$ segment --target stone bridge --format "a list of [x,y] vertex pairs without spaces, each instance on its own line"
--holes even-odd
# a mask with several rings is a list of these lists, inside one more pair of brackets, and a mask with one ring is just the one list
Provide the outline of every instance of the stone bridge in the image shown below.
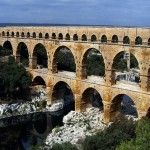
[[[50,105],[54,100],[53,98],[54,88],[56,84],[60,83],[66,83],[70,88],[72,90],[75,101],[75,110],[80,112],[85,110],[90,100],[91,94],[93,89],[97,90],[101,96],[104,107],[104,121],[107,122],[111,121],[117,115],[120,108],[121,102],[120,102],[123,95],[129,96],[134,102],[137,109],[139,119],[140,118],[147,115],[150,119],[150,86],[149,82],[150,66],[150,28],[136,28],[114,27],[95,27],[87,26],[83,27],[57,26],[52,27],[8,27],[0,28],[0,45],[3,47],[7,41],[10,43],[13,51],[13,55],[16,57],[16,61],[20,62],[20,53],[18,47],[20,43],[24,43],[27,48],[29,56],[29,72],[33,75],[33,79],[37,77],[41,77],[45,82],[48,93],[48,97],[47,101]],[[115,71],[112,67],[116,56],[121,52],[125,52],[125,51],[133,54],[136,58],[139,64],[140,74],[140,84],[130,84],[119,82],[115,83]],[[105,67],[105,77],[88,77],[86,73],[86,61],[88,53],[91,49],[95,49],[99,51],[104,59]],[[61,72],[57,70],[57,55],[61,48],[68,48],[73,54],[76,66],[76,73],[66,72]],[[48,63],[47,68],[37,69],[37,58],[35,54],[35,48],[38,44],[42,44],[45,48],[47,53]]]

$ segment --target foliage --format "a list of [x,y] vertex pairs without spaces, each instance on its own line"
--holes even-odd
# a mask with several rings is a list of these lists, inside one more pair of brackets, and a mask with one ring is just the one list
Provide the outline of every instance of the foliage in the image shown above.
[[12,54],[12,50],[8,49],[9,48],[4,48],[0,47],[0,56],[8,56]]
[[122,141],[126,140],[130,140],[131,138],[135,137],[135,123],[131,120],[123,119],[118,122],[117,120],[115,123],[114,123],[107,129],[103,131],[98,132],[96,135],[86,137],[86,138],[83,144],[83,150],[115,150],[116,146]]
[[130,60],[131,64],[130,62],[130,68],[139,68],[138,65],[138,61],[137,60],[133,54],[130,54]]
[[75,63],[74,58],[71,52],[65,52],[59,51],[58,55],[57,55],[58,69],[59,70],[63,70],[75,72],[76,67]]
[[72,143],[66,142],[65,143],[59,144],[58,143],[53,145],[53,147],[49,150],[77,150],[77,147],[76,146],[71,144]]
[[143,119],[139,121],[136,129],[136,138],[129,141],[130,142],[126,141],[121,143],[122,144],[115,149],[118,150],[149,150],[150,148],[150,122],[147,118],[143,118]]
[[23,98],[23,99],[29,94],[25,93],[28,92],[29,86],[31,82],[31,76],[30,76],[22,65],[18,65],[13,57],[9,57],[8,62],[0,62],[0,96],[8,100],[12,99]]

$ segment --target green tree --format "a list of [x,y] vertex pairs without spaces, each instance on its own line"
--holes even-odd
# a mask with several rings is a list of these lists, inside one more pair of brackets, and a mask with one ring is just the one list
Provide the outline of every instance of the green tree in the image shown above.
[[22,65],[18,65],[13,57],[9,57],[9,58],[8,62],[0,62],[0,96],[8,100],[13,99],[22,98],[26,98],[24,97],[28,94],[25,94],[29,88],[29,86],[31,83],[31,76],[30,76]]

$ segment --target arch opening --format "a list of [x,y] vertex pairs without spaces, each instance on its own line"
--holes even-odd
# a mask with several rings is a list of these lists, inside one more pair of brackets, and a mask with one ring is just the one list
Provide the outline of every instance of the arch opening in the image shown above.
[[48,59],[47,52],[44,46],[45,45],[43,45],[39,43],[39,44],[36,45],[33,51],[33,57],[32,55],[33,61],[32,59],[33,63],[32,61],[33,67],[33,69],[37,69],[46,68],[48,67]]
[[105,73],[105,66],[103,57],[99,51],[97,49],[91,48],[92,49],[88,49],[85,53],[83,57],[82,64],[83,68],[82,69],[82,74],[86,75],[85,76],[84,78],[90,78],[87,76],[99,76],[103,77]]
[[87,41],[87,36],[84,34],[83,34],[81,39],[83,40],[81,41]]
[[47,32],[45,35],[45,39],[49,39],[49,34]]
[[139,64],[136,58],[132,53],[126,51],[122,51],[118,53],[115,57],[113,61],[112,68],[112,83],[115,84],[116,84],[117,81],[119,81],[123,82],[127,84],[128,83],[132,84],[134,81],[134,85],[137,85],[138,84],[140,79],[140,75]]
[[53,62],[53,66],[55,66],[56,67],[54,72],[56,73],[56,72],[60,71],[64,71],[75,72],[76,70],[76,66],[74,57],[71,51],[68,47],[64,46],[60,46],[59,49],[58,47],[54,54]]
[[5,56],[9,56],[13,54],[13,50],[12,45],[10,41],[5,41],[2,48],[0,52],[0,56],[3,56],[1,57]]
[[130,116],[134,118],[138,118],[138,115],[136,107],[134,102],[128,95],[124,94],[120,94],[118,95],[113,99],[110,110],[110,120],[112,121],[117,118],[121,116],[119,115]]
[[57,82],[53,89],[52,98],[52,104],[57,103],[63,103],[64,115],[71,111],[71,110],[75,110],[75,106],[74,95],[72,90],[68,84],[62,81],[58,81],[60,82]]
[[16,37],[19,37],[19,32],[17,32],[16,35]]
[[39,76],[37,76],[33,79],[32,86],[34,86],[41,85],[45,87],[46,87],[46,84],[43,78]]
[[117,35],[113,35],[112,38],[112,43],[118,43],[118,36]]
[[78,36],[79,35],[75,34],[73,36],[73,41],[78,41]]
[[150,45],[150,37],[148,40],[148,45]]
[[28,31],[27,36],[27,38],[30,38],[30,33]]
[[150,107],[147,112],[146,116],[150,121]]
[[3,30],[2,34],[3,38],[5,36],[5,32]]
[[12,32],[11,35],[11,37],[14,37],[14,32]]
[[92,35],[91,38],[91,42],[96,42],[97,40],[97,39],[96,35]]
[[56,34],[54,33],[52,33],[52,39],[56,39]]
[[8,33],[10,32],[7,32],[7,36],[8,38],[10,34]]
[[16,61],[19,63],[21,63],[26,67],[30,66],[29,65],[29,56],[28,49],[25,43],[24,42],[20,42],[17,47]]
[[67,33],[65,38],[66,40],[70,40],[70,36],[69,33]]
[[130,44],[130,40],[128,36],[125,36],[123,39],[123,44]]
[[25,37],[25,35],[23,31],[21,34],[21,37]]
[[101,40],[102,43],[107,43],[107,39],[106,35],[102,35]]
[[34,31],[32,37],[35,38],[36,38],[36,33]]
[[61,33],[59,33],[58,38],[59,40],[63,40],[63,34]]
[[39,33],[39,38],[42,38],[42,33]]
[[138,37],[136,37],[135,41],[135,45],[142,45],[142,39],[139,35]]
[[102,99],[99,93],[96,89],[92,88],[89,88],[85,90],[82,95],[81,101],[82,105],[81,107],[81,111],[85,111],[89,108],[93,107],[100,108],[98,109],[103,110],[103,104]]

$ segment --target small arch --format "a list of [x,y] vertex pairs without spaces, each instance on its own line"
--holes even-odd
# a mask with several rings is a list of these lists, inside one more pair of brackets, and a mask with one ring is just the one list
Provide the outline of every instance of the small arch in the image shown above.
[[123,44],[130,44],[130,40],[128,36],[125,36],[123,39]]
[[107,43],[107,39],[106,35],[102,35],[101,40],[102,43]]
[[67,33],[65,38],[66,40],[70,40],[70,36],[69,33]]
[[12,32],[11,35],[11,37],[14,37],[14,32]]
[[39,38],[42,38],[42,33],[39,33]]
[[78,41],[78,36],[79,35],[75,34],[73,36],[73,41]]
[[138,37],[136,37],[135,41],[135,45],[142,45],[142,39],[139,35]]
[[47,32],[45,35],[45,39],[49,39],[49,34]]
[[148,45],[150,45],[150,37],[148,40]]
[[7,37],[9,37],[9,32],[7,32]]
[[81,111],[85,111],[89,108],[94,107],[100,108],[98,109],[103,110],[103,106],[102,99],[99,93],[96,89],[92,88],[88,88],[83,92],[81,100],[82,105],[81,106]]
[[52,39],[56,39],[56,34],[54,33],[52,33]]
[[27,32],[27,38],[30,38],[30,34],[31,33]]
[[112,38],[112,43],[118,43],[118,36],[117,35],[113,35]]
[[36,33],[34,31],[32,37],[35,38],[36,38]]
[[19,37],[19,32],[17,32],[16,35],[16,37]]
[[137,110],[133,99],[127,95],[125,94],[118,94],[117,97],[116,95],[112,101],[112,103],[110,109],[110,121],[114,121],[114,119],[118,118],[121,114],[126,115],[130,115],[137,118],[138,116]]
[[58,38],[59,40],[63,40],[63,34],[61,33],[59,33]]
[[25,37],[25,35],[23,31],[21,34],[21,37]]
[[87,36],[84,34],[83,34],[81,39],[83,40],[81,41],[87,41]]
[[52,98],[52,104],[55,103],[62,102],[64,105],[63,109],[65,114],[66,114],[72,110],[75,110],[75,104],[73,91],[69,85],[65,82],[64,81],[60,81],[56,83],[53,89]]
[[96,42],[97,40],[97,39],[96,35],[92,35],[91,38],[91,42]]
[[3,38],[5,36],[5,32],[3,30],[2,34]]
[[41,85],[46,86],[46,83],[44,79],[40,76],[37,76],[33,79],[32,86]]

